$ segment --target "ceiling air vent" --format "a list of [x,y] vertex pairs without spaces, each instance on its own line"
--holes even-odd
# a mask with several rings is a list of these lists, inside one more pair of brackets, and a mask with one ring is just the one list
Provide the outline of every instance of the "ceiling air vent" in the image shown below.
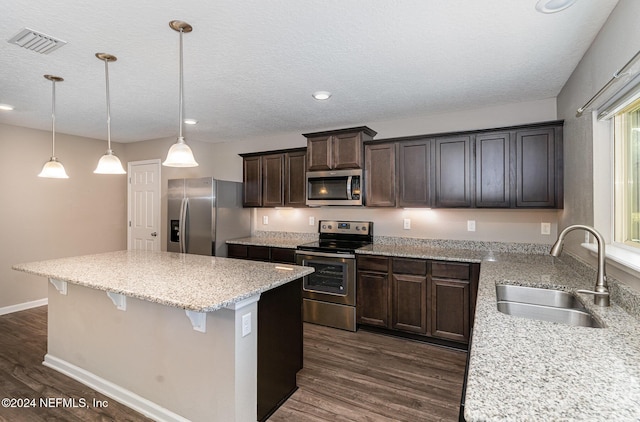
[[66,44],[66,41],[61,40],[45,34],[27,28],[23,28],[20,32],[10,39],[9,38],[8,42],[38,53],[44,54],[48,54]]

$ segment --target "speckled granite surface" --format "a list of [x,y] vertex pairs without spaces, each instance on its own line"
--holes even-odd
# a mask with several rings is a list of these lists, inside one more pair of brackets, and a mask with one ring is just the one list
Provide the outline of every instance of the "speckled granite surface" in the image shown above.
[[253,236],[244,238],[228,240],[225,242],[228,244],[234,244],[258,246],[280,247],[281,248],[296,249],[298,245],[315,241],[319,238],[317,233],[276,232],[256,231]]
[[559,259],[544,255],[497,254],[493,262],[482,261],[466,393],[465,415],[466,421],[635,421],[640,420],[640,322],[615,303],[607,309],[594,306],[592,296],[579,294],[579,298],[606,328],[585,328],[509,316],[497,311],[495,284],[504,283],[574,290],[580,288],[593,288],[596,277],[584,277]]
[[[107,253],[49,260],[13,265],[13,269],[92,288],[116,293],[169,306],[202,312],[213,311],[279,286],[313,272],[313,268],[196,255],[165,252],[133,251],[119,251]],[[288,266],[291,270],[279,269]]]

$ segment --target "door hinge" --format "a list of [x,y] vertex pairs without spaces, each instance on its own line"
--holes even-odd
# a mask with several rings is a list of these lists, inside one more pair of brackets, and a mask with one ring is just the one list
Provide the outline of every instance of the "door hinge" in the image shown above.
[[133,226],[132,225],[132,223],[130,220],[129,222],[129,227]]

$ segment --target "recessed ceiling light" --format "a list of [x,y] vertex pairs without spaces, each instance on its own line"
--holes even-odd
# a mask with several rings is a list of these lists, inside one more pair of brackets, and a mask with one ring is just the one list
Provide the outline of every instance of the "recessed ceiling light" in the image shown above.
[[326,91],[317,91],[312,94],[313,98],[320,101],[327,100],[331,97],[332,94],[330,92]]
[[14,110],[14,106],[7,104],[0,104],[0,110],[6,111],[10,111]]
[[197,120],[193,119],[184,119],[184,123],[190,125],[195,125],[199,122]]
[[538,1],[535,7],[538,12],[549,14],[558,12],[563,10],[569,7],[574,4],[578,0],[538,0]]

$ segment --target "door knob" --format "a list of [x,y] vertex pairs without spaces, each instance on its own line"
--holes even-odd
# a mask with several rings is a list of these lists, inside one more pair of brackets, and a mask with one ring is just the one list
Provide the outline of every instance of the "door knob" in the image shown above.
[[152,231],[151,236],[156,237],[157,236],[157,232],[153,232]]

